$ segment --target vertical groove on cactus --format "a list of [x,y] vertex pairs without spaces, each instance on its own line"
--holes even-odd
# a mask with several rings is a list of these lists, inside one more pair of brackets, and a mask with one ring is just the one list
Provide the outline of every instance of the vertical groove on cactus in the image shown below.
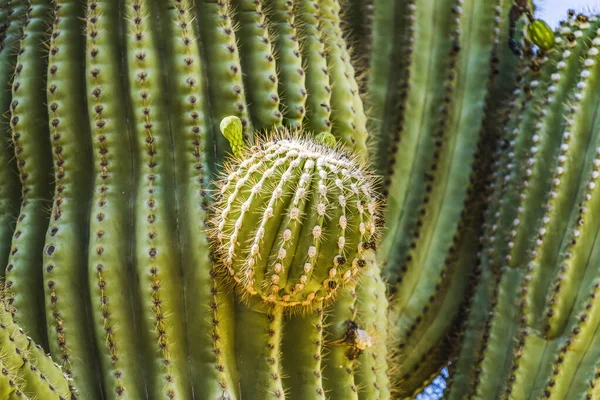
[[[488,331],[489,327],[486,323],[487,315],[492,299],[493,285],[496,279],[495,270],[487,266],[488,253],[481,248],[484,242],[493,234],[495,227],[490,222],[499,210],[500,204],[494,194],[502,192],[506,188],[504,176],[512,161],[511,154],[516,136],[511,128],[517,121],[512,117],[520,114],[524,105],[523,91],[517,90],[511,91],[512,86],[507,82],[522,82],[526,66],[520,64],[516,66],[514,58],[500,56],[504,52],[511,51],[509,47],[500,47],[497,55],[501,68],[496,64],[497,71],[491,71],[495,76],[496,84],[489,94],[486,105],[490,111],[486,116],[483,129],[491,132],[490,143],[495,148],[485,154],[493,154],[489,162],[494,172],[484,183],[484,193],[480,195],[486,205],[480,232],[483,238],[478,239],[479,245],[477,253],[479,258],[473,276],[474,281],[478,283],[470,295],[465,308],[470,311],[470,315],[462,323],[459,340],[462,344],[459,350],[458,362],[453,364],[449,385],[453,388],[450,395],[452,399],[461,399],[471,395],[474,388],[475,374],[466,371],[466,366],[479,362],[486,340],[474,333]],[[507,43],[506,33],[500,36],[499,44]],[[503,108],[504,100],[508,100],[508,106]]]
[[[288,396],[290,400],[302,399],[306,400],[325,399],[325,393],[323,387],[322,365],[323,353],[324,304],[320,303],[313,308],[298,315],[290,315],[285,319],[282,348],[283,352],[286,356],[282,361],[285,374],[283,378],[285,387],[289,388]],[[302,351],[298,349],[307,349]]]
[[36,0],[28,7],[23,28],[23,34],[17,59],[12,88],[11,119],[12,138],[22,186],[22,200],[20,213],[13,237],[6,273],[6,286],[9,305],[15,310],[18,322],[36,342],[46,344],[42,273],[41,268],[43,251],[53,253],[54,247],[44,248],[44,238],[48,225],[49,215],[48,211],[52,202],[52,160],[48,129],[48,116],[44,101],[38,101],[44,94],[48,55],[44,43],[49,39],[48,19],[50,15],[49,0]]
[[[11,248],[11,238],[14,232],[15,222],[18,218],[21,188],[15,156],[15,152],[10,141],[10,121],[5,118],[0,118],[0,134],[5,139],[0,141],[0,165],[4,166],[0,170],[0,275],[4,276]],[[7,116],[10,112],[11,94],[10,86],[12,79],[20,41],[23,32],[22,30],[26,9],[25,1],[21,2],[11,2],[3,3],[2,12],[2,21],[0,25],[0,37],[2,41],[0,45],[0,81],[2,85],[0,92],[0,113]]]
[[356,152],[366,157],[366,144],[367,134],[363,108],[359,95],[358,86],[354,78],[355,72],[350,60],[350,55],[343,37],[340,18],[340,5],[338,0],[323,0],[319,8],[321,18],[320,22],[322,29],[328,70],[330,75],[331,95],[331,105],[332,111],[331,120],[332,126],[331,131],[337,140]]
[[244,79],[249,105],[249,111],[253,121],[254,128],[260,130],[271,129],[281,126],[283,117],[279,108],[280,102],[278,92],[278,78],[276,68],[275,55],[273,49],[272,40],[269,34],[264,11],[260,0],[231,0],[235,11],[234,18],[239,28],[237,35],[239,43],[242,67],[245,72]]
[[357,365],[355,348],[353,343],[358,328],[355,321],[357,296],[355,288],[350,288],[341,292],[335,303],[328,309],[325,318],[325,324],[324,335],[326,356],[323,362],[323,374],[328,378],[323,380],[323,384],[326,394],[332,398],[358,400],[358,388],[355,381],[355,369]]
[[279,87],[280,109],[283,114],[283,124],[293,129],[300,129],[306,113],[306,105],[307,93],[305,85],[306,77],[300,50],[297,19],[293,11],[293,2],[289,0],[274,0],[266,11],[270,18],[270,36],[273,37],[274,54],[279,74]]
[[[365,168],[366,120],[348,48],[343,35],[338,0],[279,2],[203,0],[194,5],[188,0],[87,0],[85,9],[78,0],[33,0],[0,2],[0,79],[13,87],[0,97],[10,111],[14,148],[6,147],[7,162],[16,155],[22,185],[22,213],[14,235],[8,269],[6,302],[17,318],[28,317],[40,324],[39,339],[49,339],[52,355],[71,374],[79,390],[76,394],[65,378],[37,374],[30,367],[24,379],[11,370],[0,376],[14,398],[20,390],[29,398],[141,398],[179,399],[350,398],[369,400],[390,398],[387,376],[384,321],[387,303],[373,254],[382,224],[374,178]],[[238,171],[230,170],[212,199],[210,180],[216,177],[230,150],[234,150]],[[214,136],[222,118],[239,122],[240,137]],[[206,232],[211,205],[226,221],[223,227]],[[23,310],[13,293],[39,307],[41,319]],[[10,185],[0,182],[18,204],[19,175]],[[253,147],[254,127],[264,131],[266,137]],[[41,285],[23,288],[18,274]],[[23,254],[30,258],[29,270],[20,269]],[[2,221],[17,218],[0,209]],[[367,272],[365,284],[358,284],[362,270]],[[30,210],[33,201],[46,207]],[[217,211],[230,210],[229,218]]]
[[372,31],[374,24],[374,0],[343,0],[341,3],[342,8],[341,15],[342,20],[341,25],[345,40],[350,50],[352,63],[356,71],[356,78],[360,93],[362,95],[366,94],[368,77],[370,73],[369,69],[370,59],[372,55]]
[[[412,55],[413,60],[410,66],[410,77],[405,106],[403,125],[393,128],[401,133],[401,147],[396,147],[397,153],[390,156],[385,177],[391,179],[390,184],[395,189],[389,192],[385,218],[388,228],[388,232],[381,246],[381,253],[385,258],[382,267],[385,276],[392,282],[396,282],[404,272],[419,273],[402,268],[411,243],[410,237],[416,229],[417,219],[422,220],[417,212],[404,212],[417,209],[425,194],[425,188],[428,175],[427,167],[433,163],[433,153],[442,146],[442,137],[435,137],[433,131],[446,132],[447,119],[452,110],[450,102],[453,98],[453,87],[451,83],[455,78],[456,61],[451,62],[452,54],[460,50],[457,45],[453,51],[453,46],[458,40],[457,20],[460,16],[451,10],[458,5],[455,0],[444,0],[434,7],[425,7],[411,6],[414,20],[413,35],[410,46],[420,48],[419,52]],[[431,89],[418,89],[422,85]],[[410,295],[410,290],[406,290],[404,295]],[[447,111],[442,114],[443,106]]]
[[318,4],[312,0],[301,0],[296,3],[296,12],[298,17],[299,27],[300,47],[306,75],[306,89],[309,94],[306,104],[306,121],[304,125],[305,129],[316,133],[332,131],[330,118],[331,112],[331,90],[329,73],[327,66],[324,41],[319,22],[321,18]]
[[91,156],[87,113],[79,108],[81,98],[85,96],[85,66],[76,60],[85,56],[85,38],[81,35],[84,8],[76,1],[56,0],[54,4],[54,20],[49,48],[47,83],[47,94],[50,137],[54,162],[55,182],[54,201],[47,233],[43,261],[47,329],[51,352],[60,358],[67,373],[77,380],[82,393],[86,398],[95,399],[100,391],[100,385],[97,379],[96,359],[89,313],[87,270],[81,267],[87,260],[88,229],[87,225],[90,209],[89,194],[92,188]]
[[356,319],[359,325],[372,339],[372,347],[364,349],[358,358],[358,364],[356,368],[355,378],[359,399],[367,399],[390,400],[390,385],[388,373],[387,353],[386,349],[387,341],[387,316],[388,304],[385,284],[380,276],[380,271],[374,256],[372,254],[367,263],[363,277],[357,285],[356,291],[357,297],[357,308]]
[[[108,1],[95,0],[88,2],[86,21],[86,90],[93,154],[94,185],[90,217],[88,273],[93,323],[105,397],[112,398],[122,395],[134,397],[142,396],[145,392],[145,386],[139,365],[141,361],[139,339],[138,322],[134,316],[137,312],[132,300],[135,289],[129,282],[133,282],[131,250],[133,230],[132,222],[133,168],[131,129],[127,122],[126,109],[121,101],[119,91],[124,85],[123,77],[124,67],[121,58],[125,43],[120,38],[119,14],[123,6],[116,7]],[[122,329],[125,325],[132,329]]]
[[391,179],[388,173],[390,166],[396,163],[390,159],[398,151],[404,123],[405,101],[408,93],[413,55],[415,37],[415,1],[409,0],[403,1],[373,0],[374,6],[370,61],[366,92],[364,96],[369,118],[369,131],[372,135],[372,158],[378,174],[384,178],[383,187],[383,194],[388,196]]
[[[488,157],[494,149],[494,134],[483,127],[495,116],[491,115],[489,89],[503,94],[504,79],[495,79],[497,65],[514,63],[515,56],[505,51],[498,52],[498,47],[505,38],[502,27],[508,26],[509,11],[513,5],[510,1],[485,2],[440,0],[430,5],[407,2],[375,8],[375,20],[408,20],[403,30],[405,36],[397,34],[395,42],[376,45],[387,32],[382,24],[374,26],[372,66],[381,74],[395,78],[392,85],[385,85],[376,74],[370,82],[366,98],[369,108],[374,107],[372,127],[379,138],[391,137],[393,141],[375,144],[375,159],[382,155],[385,161],[376,163],[384,175],[384,193],[388,194],[385,219],[389,228],[378,252],[384,274],[388,279],[393,296],[390,302],[392,329],[390,343],[396,367],[392,371],[392,380],[403,389],[397,396],[409,396],[440,368],[450,349],[437,355],[431,353],[432,349],[442,350],[439,339],[454,326],[453,322],[468,288],[467,279],[461,277],[470,274],[477,261],[477,245],[472,243],[485,205],[473,202],[484,187],[490,168]],[[409,66],[401,77],[390,65],[402,58],[396,53],[405,46]],[[395,120],[382,117],[397,109]],[[506,99],[505,94],[495,107],[500,107]],[[384,53],[388,57],[377,65]]]
[[76,394],[76,390],[58,365],[54,363],[41,347],[36,345],[30,337],[26,336],[22,329],[17,326],[13,320],[14,316],[1,300],[0,305],[0,345],[2,349],[0,360],[2,365],[1,376],[13,376],[13,383],[19,388],[14,391],[16,398],[18,389],[26,398],[55,400],[65,400]]
[[239,304],[236,308],[236,349],[245,349],[238,353],[237,364],[240,374],[240,399],[285,399],[285,393],[282,383],[282,375],[280,355],[280,348],[282,331],[283,313],[284,308],[278,305],[267,305],[263,311],[257,307],[249,307]]
[[[485,241],[487,262],[498,276],[487,323],[488,327],[481,336],[484,343],[480,365],[468,366],[459,358],[457,367],[460,374],[476,374],[476,398],[524,398],[557,399],[592,398],[597,377],[598,341],[597,292],[600,285],[596,280],[598,259],[596,211],[598,199],[596,185],[600,163],[598,153],[600,125],[598,121],[600,77],[598,59],[600,44],[598,19],[572,15],[558,30],[553,48],[547,54],[539,53],[530,63],[530,78],[522,86],[525,107],[518,117],[510,154],[503,169],[499,169],[497,182],[504,179],[504,184],[495,188],[496,217],[491,216]],[[472,336],[476,335],[471,324],[466,332]]]
[[168,120],[163,112],[164,102],[160,95],[165,91],[161,81],[162,73],[159,57],[156,25],[150,25],[151,7],[147,0],[129,0],[125,2],[128,74],[130,93],[129,100],[132,114],[138,176],[136,184],[135,266],[139,283],[138,292],[140,297],[141,323],[145,351],[149,364],[149,393],[151,397],[168,399],[175,398],[188,399],[192,395],[189,386],[183,295],[179,289],[182,285],[180,260],[176,251],[177,241],[174,210],[174,173]]
[[222,136],[217,134],[219,122],[227,116],[234,115],[240,118],[244,127],[244,138],[251,141],[253,129],[249,117],[242,77],[241,67],[234,28],[231,15],[232,11],[229,1],[199,0],[196,4],[202,42],[204,59],[206,67],[207,80],[215,84],[208,84],[210,109],[213,117],[213,134],[216,134],[216,162],[222,162],[226,153],[230,151],[228,143]]
[[215,278],[205,227],[209,202],[209,181],[212,169],[205,151],[211,148],[214,141],[211,131],[212,123],[208,112],[207,95],[204,85],[204,67],[199,48],[195,40],[197,36],[195,26],[192,22],[192,10],[188,0],[172,0],[164,3],[160,14],[166,16],[163,26],[163,34],[167,38],[166,47],[169,89],[172,93],[169,97],[170,121],[175,141],[175,166],[176,170],[180,232],[181,254],[183,265],[187,326],[187,336],[191,366],[191,379],[196,398],[200,397],[229,399],[236,397],[235,364],[233,357],[233,327],[234,321],[231,306],[223,303],[231,303],[232,297]]

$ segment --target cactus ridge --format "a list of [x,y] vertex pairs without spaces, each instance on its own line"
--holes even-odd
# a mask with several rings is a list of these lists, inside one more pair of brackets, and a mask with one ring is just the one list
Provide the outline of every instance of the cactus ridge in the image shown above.
[[[483,238],[485,261],[492,273],[480,284],[479,293],[491,290],[487,311],[486,329],[479,336],[482,343],[479,363],[470,368],[461,362],[464,354],[458,359],[458,373],[474,376],[472,398],[535,398],[554,399],[593,398],[597,367],[596,334],[598,323],[595,310],[597,293],[595,233],[597,229],[594,217],[596,197],[598,126],[594,116],[598,108],[598,18],[571,14],[556,32],[552,49],[531,56],[516,108],[522,110],[507,129],[511,130],[510,147],[498,170],[491,206],[497,215],[490,215],[486,234]],[[477,314],[471,314],[466,333],[474,337],[476,323]],[[461,395],[451,387],[451,399]]]
[[50,9],[48,1],[39,0],[32,2],[25,12],[23,24],[23,38],[17,58],[12,87],[12,99],[10,107],[10,119],[12,138],[22,189],[22,199],[21,208],[12,240],[10,254],[6,270],[6,283],[9,305],[15,309],[17,320],[36,342],[46,343],[43,298],[43,284],[39,266],[42,262],[45,232],[48,226],[49,215],[48,210],[52,202],[53,183],[51,178],[52,160],[48,130],[48,117],[45,105],[37,101],[44,90],[44,78],[47,67],[47,53],[43,44],[49,37],[47,16]]
[[72,386],[71,381],[59,366],[53,362],[40,346],[34,344],[33,340],[28,336],[15,324],[14,316],[3,300],[0,305],[0,346],[2,346],[2,354],[0,358],[1,371],[0,375],[3,380],[8,380],[8,386],[0,386],[1,390],[6,390],[12,397],[6,398],[38,398],[64,400],[76,394],[76,389]]
[[[11,249],[11,238],[14,232],[15,222],[18,217],[20,202],[21,185],[19,177],[15,155],[11,140],[1,141],[0,148],[0,163],[3,167],[0,171],[0,270],[3,276]],[[9,110],[11,99],[11,93],[12,79],[19,45],[22,34],[22,25],[24,21],[25,11],[24,3],[14,3],[10,2],[2,5],[2,20],[0,36],[2,40],[0,47],[0,76],[6,90],[0,91],[0,101],[3,112]],[[0,118],[0,130],[5,138],[10,137],[10,121],[5,118]]]
[[70,55],[84,56],[84,38],[80,32],[80,21],[85,10],[75,1],[56,1],[53,8],[54,18],[49,48],[47,82],[48,126],[54,164],[54,179],[55,189],[53,205],[47,229],[43,261],[43,280],[45,289],[46,319],[48,337],[52,351],[60,355],[66,371],[77,381],[82,393],[90,393],[89,398],[95,398],[91,393],[100,391],[95,370],[96,357],[89,314],[90,307],[86,284],[86,269],[79,266],[87,260],[89,233],[87,223],[90,207],[89,193],[92,188],[92,171],[89,129],[86,112],[72,113],[68,111],[76,108],[80,98],[84,97],[85,68],[83,63],[73,63]]

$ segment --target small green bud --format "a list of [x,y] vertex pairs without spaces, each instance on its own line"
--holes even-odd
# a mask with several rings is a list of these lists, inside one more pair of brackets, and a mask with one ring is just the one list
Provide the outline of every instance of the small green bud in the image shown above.
[[336,144],[336,140],[334,136],[329,132],[322,132],[316,136],[316,141],[325,145],[326,146],[334,148]]
[[246,146],[243,140],[243,126],[241,120],[236,116],[228,116],[223,119],[220,124],[220,129],[225,137],[229,142],[232,149],[233,154],[237,157],[241,156]]
[[533,20],[527,27],[527,35],[530,41],[537,45],[541,49],[545,51],[550,50],[554,46],[555,40],[555,36],[553,31],[551,27],[545,22],[541,20]]

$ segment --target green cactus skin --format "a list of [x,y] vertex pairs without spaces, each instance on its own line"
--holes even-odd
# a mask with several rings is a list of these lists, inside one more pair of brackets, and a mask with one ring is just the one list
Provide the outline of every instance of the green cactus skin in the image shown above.
[[[0,275],[4,276],[6,266],[10,251],[11,238],[14,232],[15,222],[18,217],[21,190],[14,150],[10,144],[10,140],[0,142],[0,163],[3,167],[0,171]],[[0,77],[4,90],[0,91],[0,102],[1,112],[4,116],[9,114],[11,98],[10,87],[14,70],[26,9],[24,2],[8,2],[3,4],[1,11],[2,19],[1,25],[2,29],[2,41],[0,51]],[[10,137],[10,121],[4,118],[0,118],[0,131],[4,138]]]
[[15,309],[17,321],[37,343],[46,344],[42,272],[41,267],[45,233],[48,227],[49,215],[48,211],[52,203],[52,157],[48,129],[48,117],[45,101],[40,101],[44,96],[48,55],[44,42],[49,39],[48,18],[50,5],[48,0],[36,0],[27,7],[23,30],[23,39],[20,44],[12,87],[11,114],[10,120],[13,144],[22,186],[22,203],[11,246],[11,250],[6,270],[6,285],[9,305]]
[[[366,98],[367,109],[372,110],[370,126],[375,137],[372,155],[383,178],[383,193],[388,196],[384,217],[387,227],[378,254],[380,265],[389,285],[390,298],[390,349],[392,353],[392,387],[401,389],[395,394],[401,398],[411,398],[427,379],[433,378],[450,355],[451,348],[444,349],[440,343],[453,326],[466,294],[468,278],[477,262],[475,245],[468,242],[480,223],[479,218],[465,219],[467,215],[481,215],[483,205],[474,205],[478,182],[485,179],[491,167],[486,159],[493,154],[494,134],[483,126],[498,124],[491,112],[504,105],[487,101],[500,93],[505,84],[511,87],[511,67],[517,57],[501,47],[508,27],[510,1],[478,2],[474,1],[388,2],[381,0],[375,2],[371,65],[372,73]],[[509,72],[497,78],[495,72],[500,64],[509,68]],[[399,29],[391,43],[382,43],[389,35],[389,29]],[[403,63],[409,65],[403,70],[395,66]],[[434,348],[443,353],[436,355]],[[389,21],[387,25],[377,21]]]
[[166,44],[168,76],[168,85],[175,94],[170,103],[170,124],[173,132],[177,132],[174,141],[175,172],[177,184],[179,221],[197,221],[191,224],[181,224],[179,244],[184,276],[184,292],[186,297],[187,337],[191,362],[191,381],[197,398],[201,392],[206,398],[235,398],[237,383],[233,344],[234,338],[233,298],[220,281],[215,279],[205,226],[208,215],[209,194],[208,189],[212,168],[205,153],[216,142],[211,133],[212,122],[208,110],[206,89],[199,78],[204,72],[200,49],[193,38],[197,36],[197,27],[192,23],[193,13],[189,2],[174,0],[169,2],[162,2],[161,14],[166,16],[163,21],[163,33],[170,39]]
[[357,313],[356,318],[358,325],[372,337],[372,347],[365,349],[358,358],[358,364],[355,369],[355,382],[358,389],[358,399],[376,399],[385,400],[390,399],[390,384],[388,375],[387,352],[387,319],[388,303],[385,284],[381,278],[380,270],[373,253],[367,256],[367,266],[363,273],[363,277],[358,284],[356,289],[357,301]]
[[44,250],[43,262],[47,331],[51,352],[61,363],[67,373],[77,381],[82,395],[89,399],[100,398],[94,393],[99,393],[100,387],[96,373],[96,359],[89,310],[88,286],[86,269],[81,267],[87,260],[89,230],[87,224],[90,208],[89,194],[92,189],[92,174],[90,138],[87,112],[74,113],[85,94],[85,65],[77,60],[85,56],[85,37],[81,35],[85,10],[77,1],[57,0],[54,4],[54,19],[49,49],[47,81],[47,94],[49,125],[49,135],[51,142],[55,176],[55,195]]
[[323,361],[323,373],[329,378],[323,381],[324,390],[333,398],[348,399],[358,399],[358,388],[355,381],[355,374],[356,364],[355,355],[347,352],[352,349],[351,344],[351,338],[346,337],[347,333],[353,329],[352,324],[355,318],[357,297],[356,291],[353,287],[352,289],[341,292],[325,318],[325,327],[326,325],[325,337],[326,343],[329,350],[329,356]]
[[[208,82],[220,82],[216,84],[209,84],[210,110],[213,117],[213,132],[218,132],[218,124],[224,118],[231,115],[239,117],[242,121],[244,128],[244,138],[251,142],[253,138],[251,121],[249,116],[242,76],[240,60],[233,23],[231,19],[232,10],[229,1],[198,0],[196,4],[203,47],[204,58],[208,61],[206,65],[206,73]],[[227,141],[222,136],[216,135],[216,158],[208,161],[212,163],[221,162],[224,158],[226,153],[230,151]]]
[[299,0],[296,5],[298,14],[300,45],[306,77],[306,90],[309,94],[306,104],[306,121],[304,127],[307,131],[318,132],[331,131],[331,84],[327,64],[323,35],[320,29],[319,22],[321,18],[317,2],[309,0]]
[[[144,397],[145,385],[139,366],[141,362],[140,353],[138,323],[132,302],[134,287],[126,282],[133,282],[133,275],[131,270],[130,241],[133,231],[130,214],[133,210],[131,205],[133,180],[132,163],[127,160],[132,151],[130,129],[127,123],[127,111],[119,101],[120,89],[125,84],[122,77],[124,68],[119,57],[125,45],[119,38],[119,29],[110,28],[119,26],[119,16],[123,6],[115,7],[109,0],[88,2],[86,20],[86,90],[93,159],[95,184],[93,189],[89,228],[88,262],[87,266],[93,324],[105,398],[114,398],[121,392],[132,398]],[[129,325],[132,329],[118,329]]]
[[245,72],[244,81],[247,91],[251,115],[256,129],[270,129],[281,126],[283,117],[279,109],[280,101],[278,94],[278,81],[274,51],[266,23],[265,13],[260,1],[250,0],[232,0],[232,5],[235,9],[234,20],[239,27],[238,34],[242,66]]
[[266,11],[272,22],[270,29],[270,35],[274,37],[273,43],[279,76],[279,86],[278,90],[283,116],[283,124],[293,129],[300,129],[306,112],[306,103],[307,95],[305,83],[306,77],[302,62],[298,32],[298,23],[294,11],[294,3],[288,0],[273,0]]
[[356,75],[350,60],[350,55],[344,40],[341,26],[340,13],[341,6],[337,0],[326,0],[321,2],[320,10],[322,30],[324,36],[323,40],[325,45],[327,62],[330,77],[331,91],[331,106],[334,111],[331,119],[332,127],[331,131],[338,141],[345,144],[349,148],[353,148],[356,153],[366,156],[366,144],[367,134],[362,102],[360,98],[356,81],[346,77]]
[[166,89],[161,79],[162,74],[159,56],[158,33],[155,24],[150,23],[151,1],[139,0],[127,0],[125,6],[126,30],[131,33],[127,37],[127,60],[130,91],[129,96],[133,125],[136,170],[139,174],[136,180],[135,248],[135,271],[139,281],[138,293],[140,300],[140,327],[143,334],[143,351],[149,366],[148,387],[149,397],[158,397],[187,399],[192,397],[188,375],[185,318],[182,292],[178,288],[182,287],[182,272],[177,247],[176,221],[172,211],[175,207],[173,193],[175,189],[171,138],[167,117],[163,111],[165,106],[161,98]]
[[3,300],[0,305],[0,346],[2,350],[0,357],[1,372],[0,377],[4,380],[8,380],[8,386],[0,385],[0,391],[6,391],[8,396],[2,398],[32,399],[65,400],[76,394],[76,390],[71,384],[70,380],[58,365],[54,363],[50,357],[46,355],[41,347],[36,345],[30,337],[26,335],[14,322],[14,317]]
[[[4,82],[13,86],[5,95],[6,110],[18,98],[20,102],[10,111],[21,118],[9,128],[14,140],[7,159],[26,160],[19,172],[31,167],[46,178],[30,188],[39,192],[46,183],[45,209],[32,219],[25,203],[13,242],[29,248],[30,267],[39,273],[39,289],[30,291],[25,299],[39,306],[40,342],[47,340],[53,357],[72,376],[77,393],[59,378],[56,385],[66,398],[193,399],[335,398],[348,393],[360,400],[390,399],[385,363],[385,298],[378,268],[360,254],[370,253],[379,227],[379,198],[371,189],[371,175],[353,176],[352,163],[363,164],[364,155],[348,156],[366,143],[365,119],[346,44],[342,37],[339,3],[333,1],[282,3],[267,7],[262,3],[168,0],[89,0],[85,6],[74,0],[39,1],[29,10],[29,2],[0,2],[0,22],[15,19],[2,43],[24,50],[5,58]],[[235,292],[211,249],[206,231],[210,209],[214,205],[212,180],[217,177],[231,147],[217,129],[224,116],[239,116],[244,138],[235,148],[245,154],[254,142],[265,144],[270,137],[295,136],[284,127],[296,128],[329,158],[324,165],[313,161],[314,178],[306,183],[313,194],[299,201],[302,225],[290,220],[287,212],[277,218],[297,236],[293,246],[316,249],[318,260],[306,276],[302,259],[308,250],[289,258],[279,284],[291,293],[288,307]],[[15,397],[29,385],[41,390],[37,377],[9,371],[0,377],[9,387],[5,398]],[[265,92],[250,86],[258,82],[260,54],[274,57],[268,68],[278,79]],[[18,321],[22,313],[16,297],[16,263],[7,271],[7,300]],[[259,103],[255,96],[276,94],[278,104]],[[251,45],[258,34],[269,39],[268,46],[253,49]],[[336,306],[335,299],[350,295],[352,308]],[[26,147],[23,125],[34,139],[39,147]],[[24,221],[28,223],[33,240],[22,241]],[[307,212],[326,200],[325,214]],[[351,375],[332,367],[340,362],[352,368]],[[309,60],[316,60],[321,72],[310,74]],[[317,104],[315,120],[308,116],[310,102]],[[267,132],[264,139],[255,139],[254,127]],[[348,170],[327,170],[335,163],[348,166]],[[286,231],[274,224],[273,240]],[[324,227],[325,234],[312,236],[315,225]],[[261,122],[259,115],[277,117],[275,122]],[[342,384],[335,383],[340,372],[348,377]],[[359,270],[364,270],[368,282],[361,284]],[[4,4],[16,10],[3,16]],[[242,39],[244,28],[256,33]],[[319,293],[308,300],[303,291]],[[38,398],[55,398],[43,391]],[[40,120],[24,119],[34,113]],[[21,246],[6,264],[21,253]],[[26,110],[22,98],[32,103]],[[318,119],[318,129],[308,129]],[[289,63],[288,75],[280,72]]]
[[[483,332],[472,332],[477,315],[471,315],[467,333],[483,342],[479,364],[467,365],[459,358],[456,373],[462,376],[476,374],[470,398],[511,398],[570,399],[595,398],[598,353],[597,316],[597,258],[595,213],[598,208],[596,186],[599,164],[597,150],[600,130],[595,115],[600,105],[598,56],[600,44],[598,19],[571,16],[557,31],[553,50],[532,60],[529,75],[522,87],[526,105],[513,125],[515,130],[510,153],[496,175],[504,184],[495,188],[493,203],[498,212],[488,220],[488,235],[484,236],[486,266],[496,277],[480,282],[492,290],[490,304],[485,312],[487,329]],[[462,390],[452,385],[450,398],[465,398],[455,391]]]
[[[290,388],[289,393],[289,399],[301,399],[308,400],[325,398],[325,392],[323,388],[322,364],[323,356],[324,303],[319,303],[310,309],[297,315],[290,315],[285,319],[282,346],[283,353],[290,355],[282,360],[283,368],[286,374],[283,378],[285,386]],[[297,351],[298,348],[308,349],[304,351]]]

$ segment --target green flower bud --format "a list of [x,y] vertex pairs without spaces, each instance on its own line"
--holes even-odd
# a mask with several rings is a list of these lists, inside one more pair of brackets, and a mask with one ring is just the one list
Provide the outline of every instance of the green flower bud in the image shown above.
[[551,27],[545,22],[541,20],[533,20],[527,27],[527,36],[531,42],[540,47],[540,49],[547,51],[551,49],[554,45],[555,41],[555,36],[553,31]]

